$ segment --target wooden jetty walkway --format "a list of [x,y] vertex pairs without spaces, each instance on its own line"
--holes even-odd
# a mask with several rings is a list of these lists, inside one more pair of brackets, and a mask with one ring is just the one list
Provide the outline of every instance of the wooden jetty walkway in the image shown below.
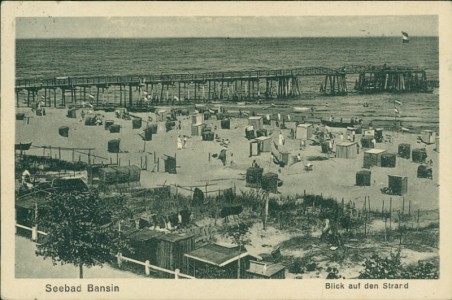
[[21,103],[20,98],[25,90],[27,107],[34,104],[41,99],[46,106],[65,106],[68,101],[73,104],[83,101],[88,101],[97,106],[107,105],[131,107],[137,105],[150,104],[173,103],[204,102],[214,100],[233,100],[284,99],[298,97],[301,93],[302,77],[321,77],[318,83],[321,93],[334,96],[348,94],[346,74],[356,76],[355,89],[359,92],[426,92],[439,85],[438,81],[427,80],[425,69],[419,67],[379,66],[363,66],[351,65],[336,69],[321,67],[309,67],[289,69],[271,70],[210,72],[194,74],[188,73],[135,75],[121,76],[82,76],[26,79],[17,78],[15,87],[17,106]]

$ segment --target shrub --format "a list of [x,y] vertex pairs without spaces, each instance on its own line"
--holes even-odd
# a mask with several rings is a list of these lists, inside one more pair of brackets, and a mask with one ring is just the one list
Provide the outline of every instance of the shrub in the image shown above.
[[400,248],[396,253],[391,253],[389,257],[382,257],[377,254],[373,254],[370,258],[367,259],[363,265],[365,268],[360,274],[358,278],[363,279],[438,279],[438,269],[433,263],[419,261],[418,265],[405,267],[401,264]]

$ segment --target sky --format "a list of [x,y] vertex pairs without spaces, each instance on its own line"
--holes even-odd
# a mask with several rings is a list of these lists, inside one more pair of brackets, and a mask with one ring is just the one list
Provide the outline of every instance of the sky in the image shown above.
[[16,38],[20,39],[29,38],[153,38],[176,37],[352,37],[375,36],[400,36],[400,31],[407,31],[412,36],[438,36],[438,20],[436,16],[418,16],[328,16],[298,17],[289,16],[267,17],[163,17],[41,17],[22,17],[16,18]]

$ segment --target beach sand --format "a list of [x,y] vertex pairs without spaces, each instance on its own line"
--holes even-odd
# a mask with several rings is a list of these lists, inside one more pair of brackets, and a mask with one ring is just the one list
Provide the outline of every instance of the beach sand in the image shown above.
[[[144,119],[142,129],[132,129],[132,121],[118,119],[113,112],[96,112],[103,115],[105,120],[114,120],[115,124],[121,124],[121,133],[111,133],[102,126],[86,126],[80,119],[78,110],[76,119],[66,117],[67,109],[46,108],[46,116],[36,116],[27,108],[18,108],[17,112],[25,112],[30,118],[29,124],[25,121],[16,121],[16,143],[26,143],[33,142],[33,146],[52,146],[52,150],[46,148],[45,155],[59,156],[58,147],[75,148],[93,148],[91,155],[100,156],[91,161],[102,163],[116,162],[117,154],[107,152],[108,140],[120,138],[120,152],[118,155],[121,165],[140,165],[146,155],[148,159],[148,170],[141,171],[141,187],[154,187],[165,184],[178,184],[182,186],[203,186],[209,184],[208,190],[216,190],[236,186],[237,190],[248,190],[245,186],[245,176],[246,170],[254,160],[264,168],[264,172],[276,172],[284,183],[279,189],[280,194],[274,197],[307,193],[318,194],[346,201],[353,200],[359,208],[363,204],[364,196],[370,196],[372,209],[381,209],[383,198],[387,207],[391,196],[393,200],[393,210],[402,209],[403,197],[385,195],[379,190],[388,184],[388,175],[408,176],[408,191],[405,197],[405,211],[411,201],[411,210],[423,210],[438,209],[439,201],[438,173],[439,155],[435,150],[435,144],[427,145],[416,141],[418,134],[384,131],[384,135],[392,135],[392,143],[377,143],[376,148],[386,149],[390,153],[397,153],[399,143],[410,143],[412,148],[425,148],[429,159],[433,160],[433,180],[417,178],[416,174],[419,164],[399,157],[395,168],[372,167],[372,185],[367,187],[355,186],[355,173],[363,168],[363,148],[356,159],[331,158],[323,161],[313,161],[313,171],[305,172],[303,162],[281,168],[270,161],[270,152],[264,152],[257,156],[249,157],[250,142],[244,137],[244,129],[248,122],[247,118],[232,118],[231,123],[231,130],[221,129],[220,122],[214,118],[205,122],[213,128],[217,127],[215,132],[221,138],[230,140],[229,153],[233,153],[233,165],[223,166],[220,160],[208,156],[219,152],[223,148],[217,141],[202,141],[201,136],[191,136],[191,117],[178,117],[182,124],[182,129],[165,132],[164,122],[158,122],[158,133],[152,136],[152,140],[145,143],[139,134],[143,133],[148,113],[134,113]],[[304,160],[311,156],[324,156],[319,146],[308,145],[304,151],[299,149],[300,141],[289,139],[289,129],[284,129],[283,133],[286,140],[285,150],[296,156],[299,152]],[[177,174],[162,173],[162,166],[159,173],[154,166],[154,157],[163,159],[164,155],[177,156]],[[189,135],[187,149],[176,150],[177,135]],[[272,138],[276,143],[280,130],[273,121],[271,126],[264,125],[272,134]],[[63,137],[57,133],[60,126],[69,126],[69,138]],[[86,150],[75,152],[75,160],[87,161]],[[61,159],[72,161],[72,150],[61,151]],[[26,154],[43,155],[43,148],[33,148]],[[336,135],[335,142],[339,143],[339,133],[346,130],[339,128],[331,128]],[[356,135],[356,141],[360,140],[361,135]],[[150,113],[154,121],[155,115]]]

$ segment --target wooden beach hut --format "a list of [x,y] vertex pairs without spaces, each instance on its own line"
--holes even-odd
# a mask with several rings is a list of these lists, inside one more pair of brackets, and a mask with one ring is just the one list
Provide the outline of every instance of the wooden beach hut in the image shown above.
[[108,152],[113,153],[119,153],[120,151],[120,141],[119,139],[109,140],[108,143],[107,148]]
[[165,155],[164,160],[164,171],[170,174],[177,174],[177,170],[176,168],[177,166],[176,157]]
[[68,118],[77,118],[76,114],[77,110],[76,108],[71,108],[73,109],[69,109],[67,115]]
[[250,141],[250,157],[252,156],[256,156],[260,155],[260,152],[259,141],[255,139]]
[[135,129],[140,129],[142,126],[142,118],[133,118],[132,121],[132,128]]
[[396,167],[396,159],[397,155],[393,153],[383,153],[381,156],[381,167],[393,168]]
[[369,130],[364,130],[363,135],[363,137],[370,137],[374,138],[375,136],[375,130],[373,129],[367,129]]
[[132,249],[132,251],[124,251],[123,255],[143,262],[149,260],[150,264],[154,264],[154,265],[158,263],[157,254],[159,240],[157,239],[165,233],[157,231],[146,229],[142,229],[140,230],[134,230],[124,233],[124,235]]
[[411,150],[410,144],[402,143],[403,144],[399,144],[398,149],[398,154],[401,158],[410,159],[411,155],[410,156]]
[[373,166],[381,166],[381,157],[383,153],[387,153],[385,149],[371,149],[364,152],[363,167],[365,168],[369,168]]
[[191,127],[191,135],[194,136],[202,136],[202,135],[204,128],[208,125],[204,124],[192,124]]
[[260,136],[255,139],[255,141],[258,141],[259,145],[260,152],[271,152],[272,148],[272,138],[268,136]]
[[230,129],[230,119],[222,119],[221,122],[221,129]]
[[256,138],[255,137],[255,131],[253,126],[249,125],[250,126],[246,126],[245,131],[245,135],[248,140]]
[[356,173],[356,185],[359,186],[371,186],[371,171],[369,170],[361,170]]
[[398,195],[402,196],[400,195],[406,194],[408,189],[407,178],[406,176],[390,175],[388,175],[388,186],[391,192],[391,194]]
[[374,138],[373,136],[364,136],[361,138],[361,142],[362,148],[374,148],[375,146],[373,142]]
[[432,168],[429,166],[424,165],[420,165],[417,170],[417,178],[427,178],[432,179],[433,173]]
[[251,167],[247,169],[246,174],[246,187],[260,188],[261,187],[261,183],[263,171],[263,168],[255,167]]
[[312,136],[312,128],[313,128],[312,124],[298,124],[296,128],[296,139],[300,139],[307,140],[311,138]]
[[[168,233],[157,237],[158,243],[157,242],[156,261],[157,265],[163,268],[171,270],[179,269],[183,272],[186,272],[188,270],[184,270],[184,255],[194,250],[195,248],[195,236],[192,234],[184,234]],[[169,278],[174,275],[164,274]]]
[[69,127],[67,126],[63,126],[59,127],[59,135],[63,137],[68,137],[69,133]]
[[436,132],[435,132],[431,130],[424,130],[421,132],[421,136],[422,142],[424,142],[426,144],[431,144],[435,143],[436,136]]
[[158,110],[156,113],[156,118],[157,122],[166,122],[167,118],[167,111],[165,110]]
[[199,113],[191,115],[192,124],[200,124],[204,123],[205,117],[204,119],[204,114]]
[[[143,138],[144,141],[148,141],[152,140],[152,136],[154,132],[154,131],[158,131],[156,130],[154,130],[154,128],[149,126],[148,127],[144,129]],[[159,128],[156,126],[155,126],[155,129]]]
[[261,183],[262,189],[271,193],[277,193],[278,191],[278,174],[270,172],[265,174],[262,177],[262,181]]
[[105,130],[110,130],[110,126],[114,124],[114,121],[112,120],[105,120],[104,125]]
[[267,136],[268,132],[267,129],[258,129],[260,130],[256,130],[256,136],[259,137],[263,136]]
[[426,149],[424,148],[418,148],[412,150],[412,161],[415,162],[421,163],[425,162],[425,161],[427,157]]
[[120,131],[121,126],[118,124],[114,124],[110,125],[109,129],[110,133],[119,133]]
[[341,158],[352,159],[357,157],[357,143],[355,142],[343,142],[336,145],[336,158]]
[[253,126],[254,130],[258,130],[263,128],[263,117],[261,116],[253,116],[248,118],[248,125]]

